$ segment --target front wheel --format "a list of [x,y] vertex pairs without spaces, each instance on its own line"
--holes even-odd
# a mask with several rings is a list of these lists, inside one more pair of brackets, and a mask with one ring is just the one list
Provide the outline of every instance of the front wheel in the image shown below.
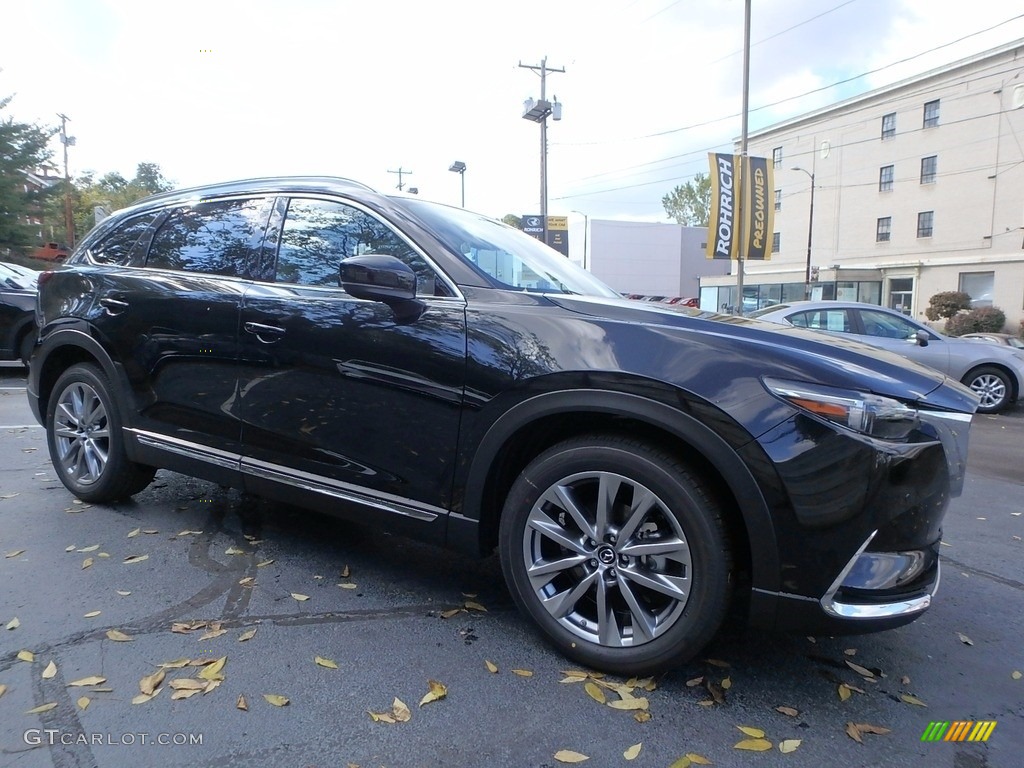
[[700,651],[719,629],[729,604],[732,557],[721,512],[708,489],[672,454],[635,440],[612,436],[591,436],[567,441],[546,451],[529,464],[508,493],[501,520],[499,546],[504,576],[517,605],[565,655],[592,667],[626,675],[646,674],[684,663]]
[[48,404],[46,423],[48,445],[52,463],[62,483],[77,497],[90,502],[108,502],[126,498],[142,490],[152,481],[156,469],[131,462],[126,456],[121,426],[112,400],[110,383],[98,368],[89,364],[77,364],[67,369],[58,379]]
[[998,368],[990,366],[981,366],[969,372],[961,382],[966,385],[980,397],[978,413],[995,413],[1006,407],[1009,402],[1012,391],[1011,383],[1006,373]]

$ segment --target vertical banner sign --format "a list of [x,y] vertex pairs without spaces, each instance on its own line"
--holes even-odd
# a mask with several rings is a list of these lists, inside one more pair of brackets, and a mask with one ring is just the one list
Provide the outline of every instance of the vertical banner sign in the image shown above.
[[539,240],[543,240],[544,234],[544,229],[542,216],[533,214],[525,214],[521,217],[522,225],[522,230],[526,233]]
[[739,183],[739,167],[737,155],[709,153],[711,188],[711,203],[709,219],[709,234],[707,242],[707,258],[712,259],[737,259],[738,239],[736,211],[737,197],[735,193]]
[[568,219],[564,216],[547,216],[547,245],[557,251],[562,255],[568,257]]
[[770,260],[771,242],[773,227],[774,202],[769,200],[773,186],[772,164],[764,157],[748,157],[742,177],[743,203],[741,210],[745,223],[744,231],[747,237],[744,251],[746,260]]

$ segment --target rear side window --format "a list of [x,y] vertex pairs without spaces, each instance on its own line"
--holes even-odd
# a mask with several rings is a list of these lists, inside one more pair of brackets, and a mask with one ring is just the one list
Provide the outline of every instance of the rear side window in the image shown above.
[[826,310],[813,310],[799,313],[789,316],[790,323],[797,327],[837,332],[851,332],[848,311],[839,309],[830,309]]
[[149,251],[147,267],[230,276],[246,276],[255,260],[263,237],[270,206],[269,201],[262,199],[247,199],[203,203],[174,210],[156,233]]
[[113,232],[87,251],[90,258],[94,263],[125,266],[131,261],[135,247],[144,233],[148,230],[159,214],[156,212],[129,219],[116,227]]

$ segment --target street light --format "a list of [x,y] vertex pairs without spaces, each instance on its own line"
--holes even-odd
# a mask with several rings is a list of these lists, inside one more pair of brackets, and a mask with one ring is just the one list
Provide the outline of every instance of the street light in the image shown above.
[[452,172],[459,173],[461,180],[461,207],[465,208],[465,194],[464,175],[467,167],[465,163],[460,161],[454,161],[448,170]]
[[794,167],[790,170],[800,171],[809,176],[810,182],[810,194],[809,217],[806,260],[805,283],[805,299],[809,300],[811,296],[811,265],[812,245],[813,223],[814,201],[815,177],[814,173],[800,167]]
[[564,73],[564,68],[556,69],[547,67],[545,57],[539,66],[518,64],[521,68],[539,70],[541,80],[540,99],[535,101],[532,97],[524,100],[522,118],[540,124],[540,177],[541,187],[540,198],[542,230],[542,242],[548,244],[547,207],[547,140],[546,133],[548,115],[556,121],[562,120],[562,106],[555,96],[551,102],[546,97],[546,73],[551,72],[559,72]]
[[588,215],[578,210],[575,209],[570,212],[581,214],[584,218],[584,228],[583,251],[583,268],[587,270],[587,234],[589,219]]

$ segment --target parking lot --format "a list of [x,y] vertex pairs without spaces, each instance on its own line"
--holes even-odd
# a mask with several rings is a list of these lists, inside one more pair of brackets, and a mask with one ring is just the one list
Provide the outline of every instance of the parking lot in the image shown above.
[[[42,429],[34,424],[24,395],[24,369],[11,364],[0,371],[0,766],[389,766],[556,766],[576,752],[594,766],[633,764],[665,767],[686,756],[719,765],[1010,767],[1019,765],[1024,746],[1024,464],[1024,408],[975,419],[967,484],[946,518],[943,577],[936,604],[922,619],[906,627],[877,635],[841,638],[780,636],[747,632],[733,622],[696,662],[651,681],[626,681],[572,673],[574,666],[547,648],[512,607],[496,559],[477,561],[163,471],[152,486],[129,503],[103,507],[77,503],[52,474]],[[932,721],[996,721],[987,742],[921,741]],[[615,709],[623,684],[643,703]],[[736,748],[744,741],[771,744],[771,753]]]

